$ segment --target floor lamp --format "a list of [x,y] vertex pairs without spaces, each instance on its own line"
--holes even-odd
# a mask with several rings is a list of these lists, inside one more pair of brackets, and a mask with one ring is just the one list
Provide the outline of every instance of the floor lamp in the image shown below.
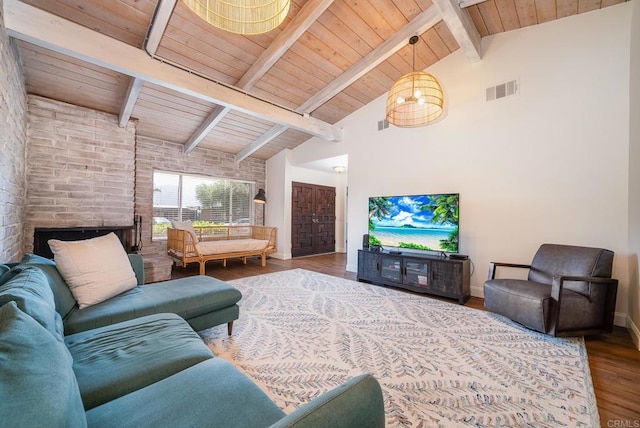
[[263,210],[262,208],[263,213],[262,217],[263,227],[265,224],[265,211],[266,199],[265,190],[263,189],[259,189],[257,194],[256,194],[254,198],[254,202],[262,205]]

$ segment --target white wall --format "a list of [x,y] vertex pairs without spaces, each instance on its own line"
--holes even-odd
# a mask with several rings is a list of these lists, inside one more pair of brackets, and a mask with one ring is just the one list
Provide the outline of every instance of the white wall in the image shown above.
[[[384,95],[338,123],[344,127],[345,142],[332,145],[314,138],[294,150],[296,158],[307,160],[347,153],[349,157],[348,189],[348,270],[355,270],[362,236],[367,230],[367,201],[369,196],[424,193],[460,193],[460,251],[470,256],[475,266],[472,282],[472,295],[481,295],[489,261],[529,262],[540,244],[546,242],[606,247],[616,252],[614,274],[620,281],[617,310],[620,320],[626,316],[628,287],[628,197],[630,21],[631,5],[627,3],[600,10],[482,39],[483,61],[469,64],[461,51],[456,52],[428,69],[440,80],[445,92],[446,116],[444,120],[423,128],[377,130],[377,121],[384,117]],[[485,87],[519,78],[520,95],[488,103],[484,101]]]
[[640,245],[640,78],[634,76],[640,76],[640,0],[632,0],[631,56],[630,75],[632,76],[630,87],[630,127],[629,184],[629,246],[630,262],[629,267],[630,271],[629,296],[629,325],[636,345],[640,350],[640,282],[639,273],[640,267],[639,263]]

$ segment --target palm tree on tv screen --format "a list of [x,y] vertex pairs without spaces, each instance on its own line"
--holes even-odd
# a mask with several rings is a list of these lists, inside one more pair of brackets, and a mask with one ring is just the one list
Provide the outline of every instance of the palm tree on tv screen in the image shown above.
[[376,218],[379,220],[386,216],[390,215],[390,209],[392,205],[389,201],[387,197],[376,197],[374,198],[369,198],[369,230],[370,234],[369,239],[369,243],[372,245],[381,245],[380,241],[370,233],[376,228],[371,218]]
[[422,206],[420,210],[427,211],[432,211],[432,219],[439,224],[449,223],[455,226],[453,230],[449,234],[448,238],[440,240],[441,247],[443,251],[458,252],[458,241],[459,205],[459,198],[457,194],[443,194],[439,195],[429,196],[429,203]]

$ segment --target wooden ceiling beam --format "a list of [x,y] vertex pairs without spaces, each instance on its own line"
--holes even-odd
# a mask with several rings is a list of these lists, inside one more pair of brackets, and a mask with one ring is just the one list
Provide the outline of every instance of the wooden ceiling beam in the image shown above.
[[[420,35],[436,25],[442,18],[438,8],[431,6],[403,27],[391,37],[386,40],[359,61],[304,103],[296,110],[303,113],[310,112],[318,108],[353,83],[408,44],[409,38],[414,35]],[[276,125],[246,147],[236,155],[236,162],[240,162],[284,132],[287,127]]]
[[176,4],[178,0],[160,0],[157,4],[151,24],[150,29],[144,42],[144,48],[151,56],[155,55],[168,24]]
[[458,3],[461,8],[466,8],[470,6],[485,2],[486,0],[459,0]]
[[308,0],[299,12],[266,49],[263,53],[235,85],[244,89],[248,89],[254,86],[257,81],[268,72],[271,68],[308,29],[329,7],[335,0]]
[[143,80],[138,78],[130,78],[129,84],[125,98],[120,110],[119,117],[118,126],[122,128],[126,127],[129,121],[134,108],[138,97],[142,87]]
[[249,144],[240,152],[236,156],[235,161],[240,162],[276,138],[287,130],[288,128],[284,126],[280,125],[275,125],[255,140]]
[[211,112],[194,133],[190,136],[188,141],[185,144],[184,153],[188,154],[196,148],[196,147],[209,133],[226,115],[231,110],[229,107],[215,106]]
[[[299,38],[322,14],[335,0],[309,0],[300,11],[267,48],[240,79],[235,86],[245,90],[252,88]],[[229,108],[214,108],[212,112],[194,133],[185,144],[185,153],[191,152],[222,119],[230,110]]]
[[[153,16],[149,31],[145,40],[143,48],[147,51],[148,54],[153,56],[157,50],[161,39],[167,26],[177,0],[160,0],[157,6]],[[144,81],[136,77],[132,78],[119,114],[119,127],[126,127],[131,116]]]
[[433,4],[439,9],[445,23],[463,51],[468,60],[473,63],[481,61],[482,56],[481,51],[481,38],[467,10],[462,9],[456,0],[433,0]]
[[442,18],[438,10],[435,6],[431,6],[413,19],[392,36],[386,40],[369,53],[304,103],[296,110],[300,112],[311,112],[319,107],[393,55],[399,50],[407,45],[411,36],[422,34],[437,24]]
[[246,114],[299,130],[299,131],[331,141],[342,141],[342,129],[314,118],[274,105],[235,88],[205,78],[168,64],[158,62],[147,55],[144,51],[77,24],[16,0],[4,0],[4,17],[6,30],[10,36],[59,53],[169,89],[209,102],[233,108]]

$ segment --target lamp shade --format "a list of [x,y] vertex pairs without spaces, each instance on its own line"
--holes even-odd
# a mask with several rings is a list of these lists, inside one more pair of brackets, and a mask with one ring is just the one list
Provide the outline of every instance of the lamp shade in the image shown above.
[[388,95],[386,105],[386,120],[393,125],[400,127],[416,127],[423,126],[438,119],[443,111],[443,93],[440,84],[431,74],[420,71],[413,71],[402,76],[391,88]]
[[254,200],[255,203],[262,203],[262,204],[266,203],[266,199],[265,190],[263,189],[259,189],[257,194],[255,195]]
[[260,34],[273,30],[283,22],[289,10],[290,0],[183,0],[187,7],[203,19],[212,25],[223,30],[239,34]]

